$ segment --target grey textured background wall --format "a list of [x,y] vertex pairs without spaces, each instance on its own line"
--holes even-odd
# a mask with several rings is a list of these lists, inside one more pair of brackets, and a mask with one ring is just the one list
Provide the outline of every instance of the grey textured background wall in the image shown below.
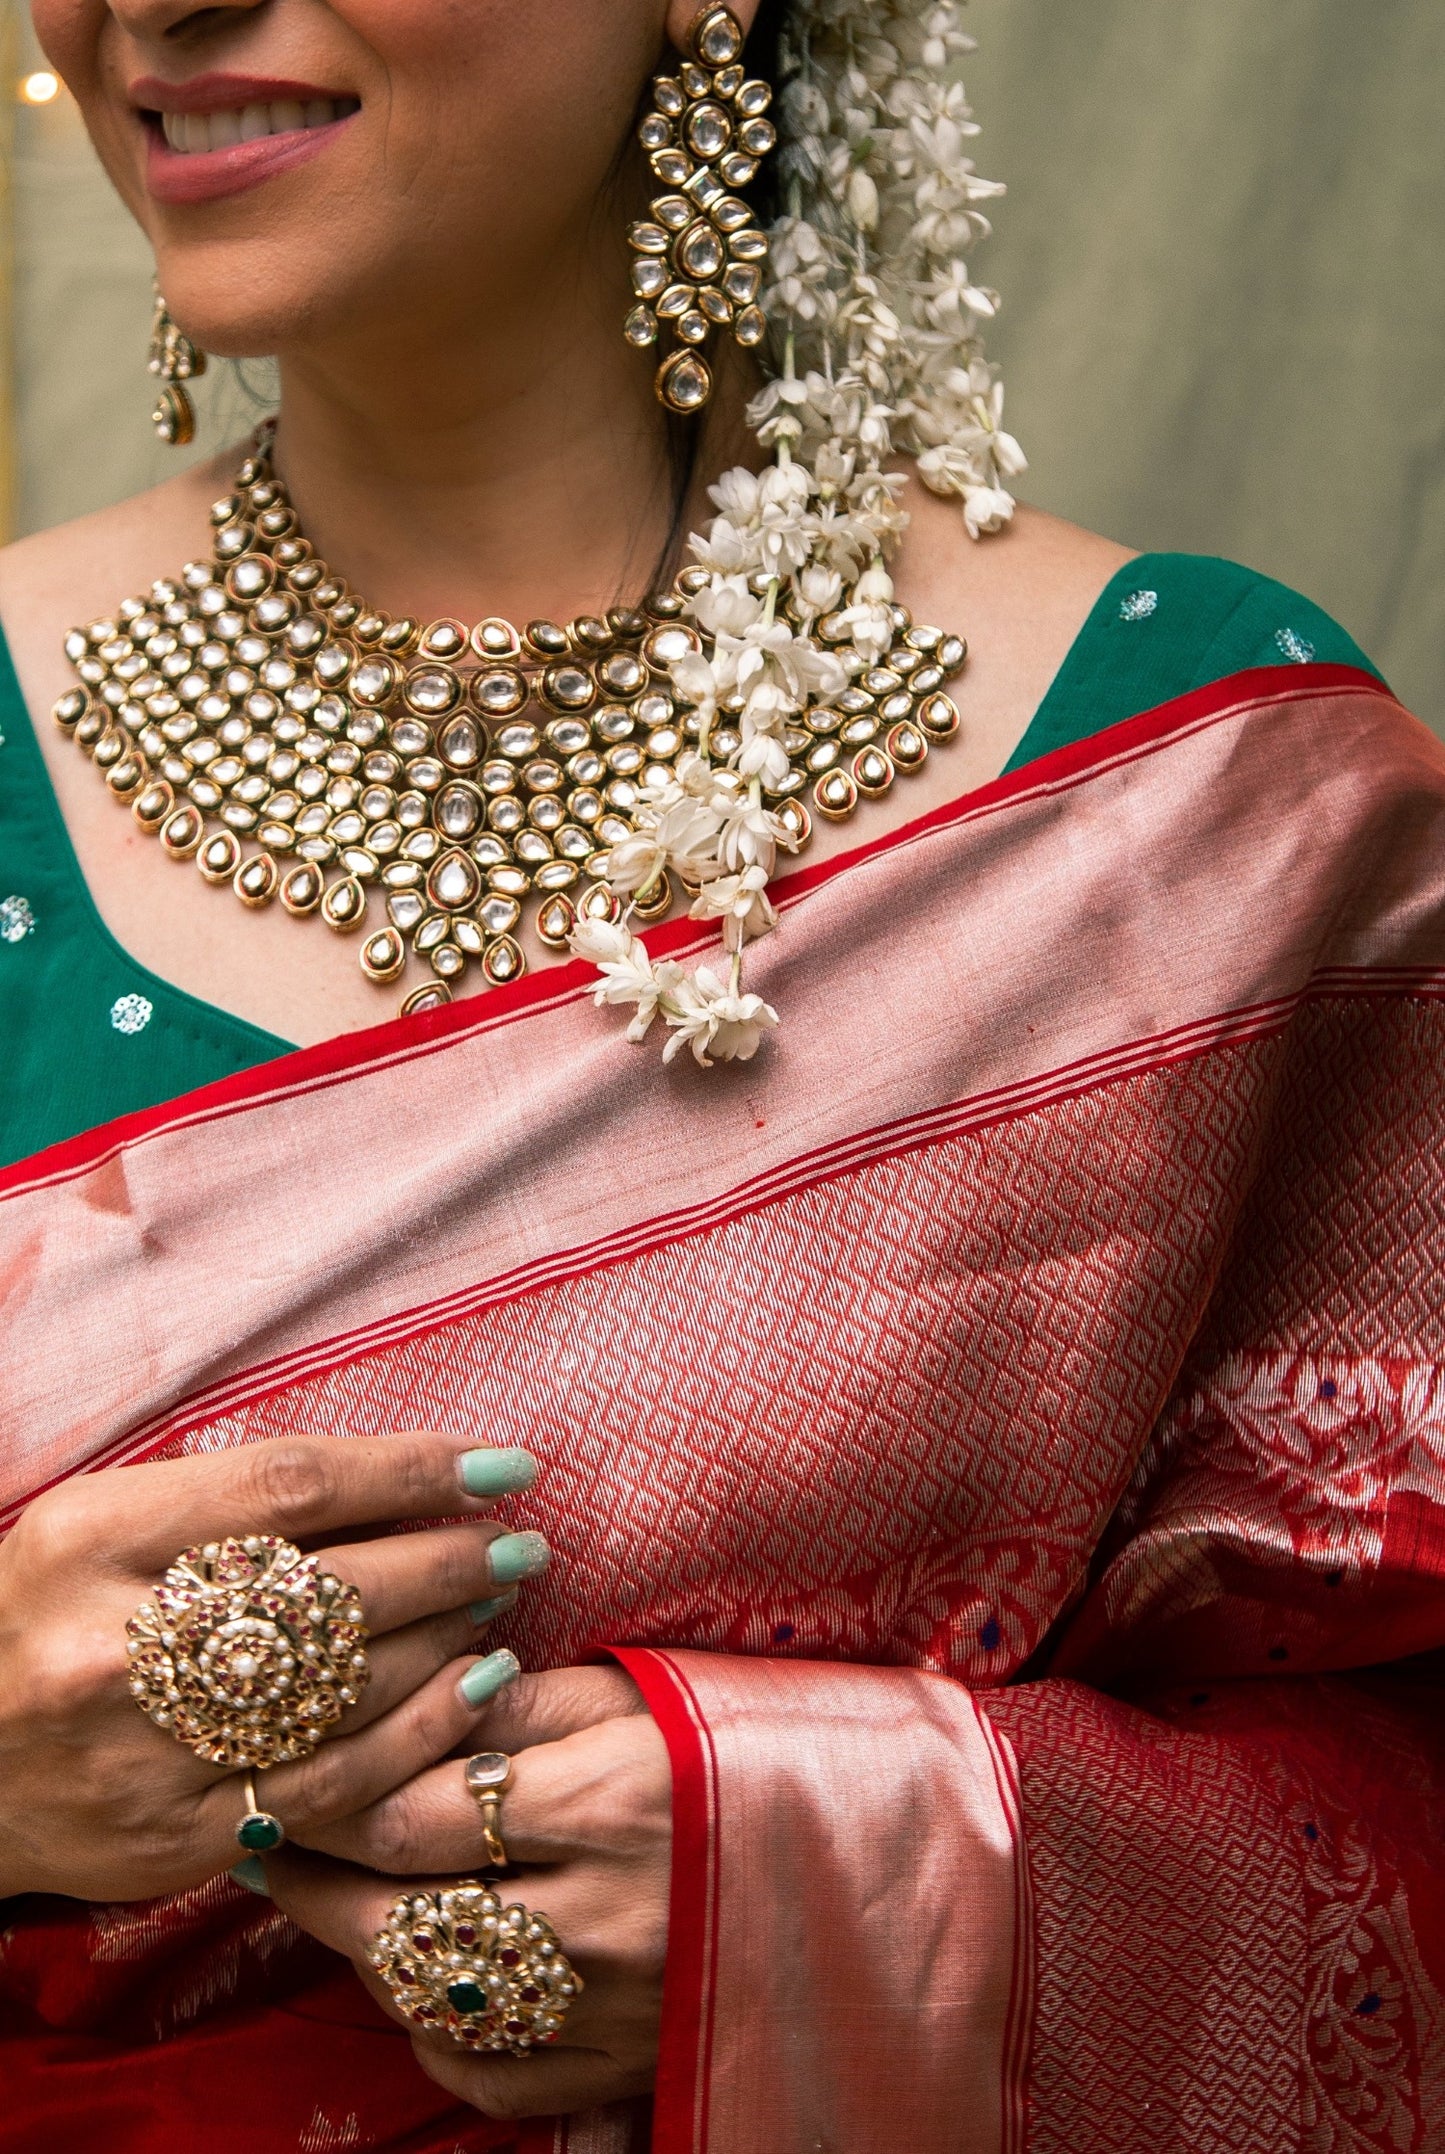
[[[1137,546],[1227,553],[1298,586],[1341,617],[1417,710],[1445,730],[1445,0],[970,0],[980,50],[964,73],[981,124],[980,167],[1011,187],[977,272],[1005,295],[993,342],[1009,384],[1009,418],[1032,457],[1026,497]],[[13,170],[15,418],[18,526],[39,528],[145,484],[175,462],[149,438],[143,357],[150,305],[147,253],[100,177],[68,101],[16,112]],[[214,380],[206,439],[243,424],[251,409],[224,373]]]
[[979,164],[1010,184],[980,273],[1006,300],[992,343],[1009,382],[1010,418],[1031,456],[1028,497],[1135,546],[1226,553],[1298,586],[1342,619],[1415,709],[1445,728],[1445,0],[970,0],[970,26],[981,44],[965,75],[982,129]]

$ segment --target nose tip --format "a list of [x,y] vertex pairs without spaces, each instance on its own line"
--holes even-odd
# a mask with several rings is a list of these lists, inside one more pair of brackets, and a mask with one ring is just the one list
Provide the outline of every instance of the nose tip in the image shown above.
[[224,31],[238,17],[256,12],[268,0],[213,0],[213,4],[197,7],[184,0],[107,0],[111,14],[122,27],[137,39],[174,42]]

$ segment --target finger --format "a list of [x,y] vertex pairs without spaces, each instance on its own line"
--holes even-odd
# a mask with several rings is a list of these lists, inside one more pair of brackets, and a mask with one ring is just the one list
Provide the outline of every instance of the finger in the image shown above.
[[330,1740],[359,1731],[388,1713],[450,1661],[480,1648],[486,1626],[516,1603],[515,1596],[505,1597],[477,1622],[470,1609],[453,1610],[392,1633],[367,1649],[371,1675],[357,1703],[344,1712]]
[[[352,1962],[363,1982],[394,2020],[411,2027],[377,1972],[369,1964],[368,1952],[397,1898],[396,1883],[289,1847],[264,1858],[268,1893],[276,1906],[315,1939]],[[615,1995],[610,2003],[595,1985],[606,1985],[603,1955],[591,1956],[592,1977],[584,1976],[584,1992],[570,2008],[558,2045],[586,2049],[618,2015]],[[540,1894],[558,1898],[556,1878],[511,1881],[500,1888],[505,1904],[524,1904],[536,1913]],[[596,1914],[574,1916],[589,1932],[605,1932],[609,1946],[617,1928],[614,1889],[580,1896],[598,1900]],[[640,2007],[644,2015],[654,2013],[658,2000],[644,1983],[630,2002],[629,2021]],[[585,1956],[561,1925],[548,1915],[574,1965]],[[453,1886],[455,1878],[431,1879],[434,1890]]]
[[449,1610],[465,1609],[500,1596],[524,1579],[542,1574],[551,1557],[543,1536],[533,1532],[516,1533],[493,1521],[476,1524],[442,1525],[365,1542],[325,1548],[320,1552],[323,1568],[358,1588],[369,1631],[375,1636]]
[[67,1528],[100,1549],[144,1574],[166,1567],[183,1549],[225,1536],[270,1533],[295,1542],[378,1520],[414,1520],[479,1515],[501,1494],[529,1487],[537,1469],[531,1454],[478,1447],[467,1437],[426,1432],[401,1432],[381,1437],[348,1439],[302,1434],[246,1445],[233,1451],[76,1477],[66,1485]]
[[[517,1755],[501,1812],[501,1833],[510,1861],[551,1865],[597,1856],[616,1862],[647,1855],[671,1830],[671,1779],[664,1739],[650,1718],[612,1721]],[[486,1859],[482,1815],[465,1782],[465,1761],[451,1758],[394,1786],[368,1808],[359,1807],[308,1835],[308,1844],[342,1860],[394,1876],[465,1872]],[[488,1746],[493,1743],[496,1707],[477,1730]]]
[[[504,1664],[493,1673],[504,1682],[516,1664],[511,1654],[501,1653],[479,1663],[469,1659],[451,1663],[387,1715],[356,1734],[338,1737],[320,1745],[310,1758],[267,1770],[256,1783],[258,1804],[281,1820],[290,1841],[308,1844],[317,1828],[375,1802],[470,1739],[486,1707],[470,1701],[461,1684],[470,1670]],[[206,1824],[224,1850],[233,1840],[244,1800],[234,1776],[209,1792],[203,1804]]]
[[350,1960],[363,1964],[370,1941],[383,1925],[398,1891],[395,1882],[290,1845],[265,1857],[265,1872],[270,1895],[277,1907],[322,1944]]
[[647,1706],[635,1681],[613,1662],[593,1667],[570,1667],[527,1674],[496,1703],[488,1727],[489,1747],[512,1754],[541,1743],[551,1742],[606,1720],[647,1713]]
[[469,2056],[451,2043],[446,2046],[413,2037],[413,2049],[424,2072],[443,2089],[485,2115],[499,2120],[573,2114],[646,2093],[651,2080],[645,2071],[629,2070],[603,2051],[557,2045],[540,2054],[523,2058]]

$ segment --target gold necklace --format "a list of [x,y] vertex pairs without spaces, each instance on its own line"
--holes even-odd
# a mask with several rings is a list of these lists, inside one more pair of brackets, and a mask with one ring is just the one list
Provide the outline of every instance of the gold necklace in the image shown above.
[[[528,901],[543,945],[565,950],[579,919],[617,920],[621,903],[601,878],[609,848],[636,834],[636,812],[704,731],[672,684],[672,668],[707,645],[687,615],[709,572],[692,566],[642,606],[559,624],[398,620],[367,606],[314,554],[271,463],[271,433],[264,429],[229,495],[212,507],[212,555],[65,639],[80,684],[55,704],[54,719],[95,761],[111,791],[174,861],[193,860],[208,883],[229,882],[244,906],[319,915],[338,934],[362,933],[360,968],[378,986],[399,980],[411,956],[428,961],[430,976],[402,1000],[403,1014],[441,1004],[473,963],[492,986],[521,978],[527,959],[515,932]],[[904,607],[890,607],[891,646],[868,664],[851,651],[846,604],[808,628],[820,644],[848,656],[849,684],[826,704],[806,704],[783,734],[789,774],[765,796],[799,849],[808,842],[812,811],[841,822],[957,733],[960,716],[943,685],[967,657],[963,639],[914,623]],[[665,871],[632,901],[641,920],[663,918],[676,895]],[[708,755],[724,763],[740,742],[725,703],[705,733]]]

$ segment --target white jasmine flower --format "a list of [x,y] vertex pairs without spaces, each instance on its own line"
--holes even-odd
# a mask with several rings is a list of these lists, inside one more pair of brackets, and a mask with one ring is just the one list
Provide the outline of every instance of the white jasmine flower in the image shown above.
[[693,750],[684,750],[676,766],[677,781],[682,792],[706,803],[719,813],[731,813],[740,794],[739,782],[732,772],[714,766],[707,758]]
[[746,573],[760,564],[761,554],[756,529],[738,527],[727,516],[720,516],[712,522],[706,535],[693,534],[689,542],[691,551],[699,564],[717,575],[726,577]]
[[974,317],[990,319],[997,313],[999,302],[998,293],[971,283],[964,261],[955,258],[932,276],[919,294],[926,316],[939,327],[964,335],[971,333]]
[[771,234],[770,271],[775,283],[771,304],[802,322],[828,324],[837,308],[830,287],[833,263],[821,232],[803,218],[784,218]]
[[763,601],[749,589],[746,575],[714,575],[711,583],[693,597],[691,610],[696,623],[709,634],[721,632],[740,635],[762,617]]
[[843,578],[837,569],[815,560],[804,567],[794,580],[794,586],[799,604],[806,613],[815,616],[832,611],[838,604],[844,589]]
[[855,650],[871,665],[878,664],[891,645],[893,633],[892,615],[887,604],[854,604],[842,612],[840,625],[847,629]]
[[674,663],[670,670],[670,678],[679,696],[698,712],[704,726],[710,728],[716,716],[721,688],[715,667],[700,653],[690,653]]
[[[714,841],[723,817],[709,800],[685,796],[669,807],[657,818],[656,837],[669,863],[690,880],[697,880],[710,863]],[[646,888],[645,883],[633,888]]]
[[761,866],[771,878],[778,849],[794,853],[798,848],[798,841],[789,826],[774,812],[745,796],[730,805],[716,839],[716,852],[719,863],[732,872],[751,865]]
[[750,1060],[755,1054],[765,1031],[778,1025],[777,1013],[757,995],[737,993],[709,969],[701,968],[669,993],[666,1017],[672,1032],[663,1053],[668,1062],[686,1045],[701,1067],[710,1067],[712,1057],[725,1060]]
[[745,941],[763,936],[776,927],[778,915],[767,894],[768,874],[761,865],[754,864],[733,875],[716,879],[703,885],[691,910],[691,917],[698,919],[719,919],[723,921],[725,946],[731,951],[741,950]]
[[877,232],[881,207],[878,188],[870,174],[862,166],[854,168],[847,183],[847,200],[849,211],[859,230],[865,233]]
[[569,946],[574,954],[599,965],[621,962],[629,956],[634,946],[634,936],[625,923],[600,920],[584,915],[578,921],[569,939]]
[[607,855],[606,883],[618,895],[630,895],[647,889],[668,866],[667,847],[659,841],[655,830],[643,830],[614,844]]
[[838,440],[829,440],[820,447],[813,459],[814,474],[823,493],[840,492],[846,489],[853,477],[856,466],[856,459],[853,451]]
[[666,998],[674,993],[685,977],[681,967],[671,961],[651,962],[645,947],[634,939],[623,956],[600,961],[603,977],[591,990],[596,1006],[635,1007],[635,1013],[626,1030],[627,1039],[634,1044],[644,1039]]
[[766,789],[776,790],[785,783],[791,767],[787,752],[774,733],[758,730],[744,741],[737,758],[737,767],[744,776],[757,779]]
[[1004,527],[1012,518],[1015,506],[1014,498],[1004,489],[986,486],[971,486],[964,490],[964,518],[971,536],[976,538],[986,532],[994,532]]
[[722,515],[738,529],[744,529],[756,520],[761,488],[757,476],[743,467],[735,467],[723,473],[709,489],[710,496]]

